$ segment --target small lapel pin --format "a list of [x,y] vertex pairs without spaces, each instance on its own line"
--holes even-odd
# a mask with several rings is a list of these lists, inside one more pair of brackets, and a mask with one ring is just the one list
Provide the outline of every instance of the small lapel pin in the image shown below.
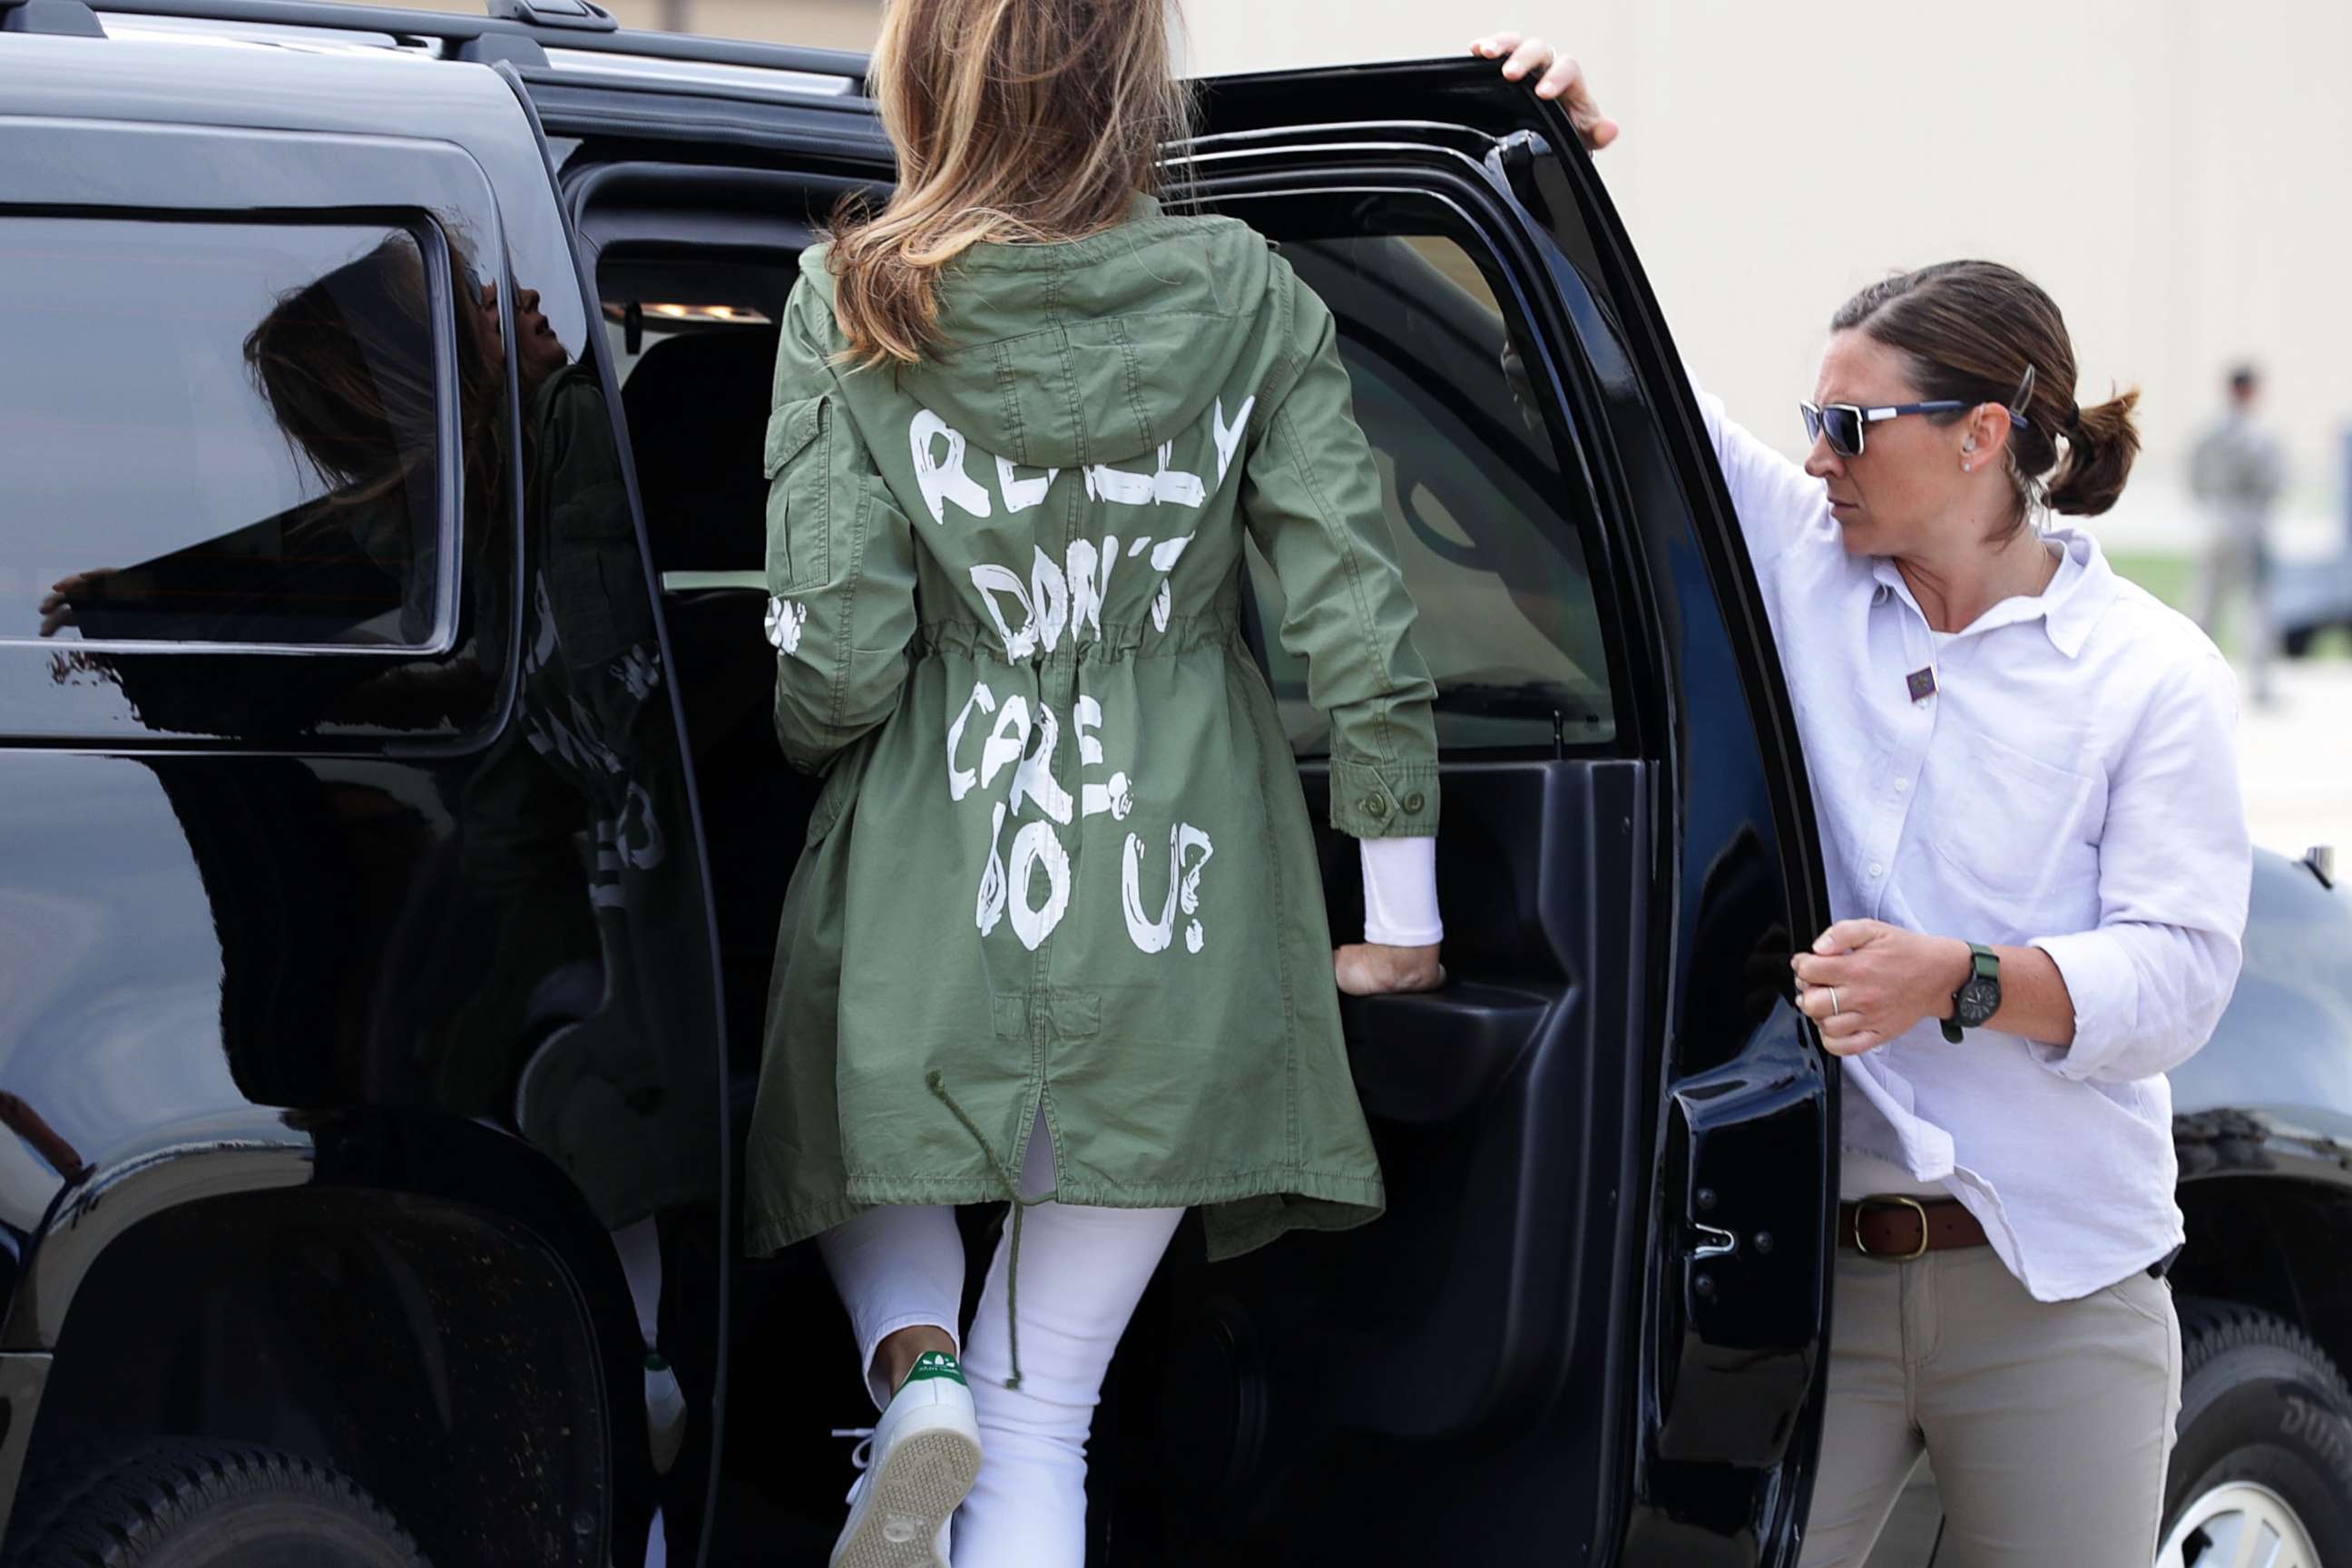
[[1925,700],[1935,694],[1937,689],[1934,668],[1930,667],[1912,671],[1906,679],[1911,700],[1916,703]]

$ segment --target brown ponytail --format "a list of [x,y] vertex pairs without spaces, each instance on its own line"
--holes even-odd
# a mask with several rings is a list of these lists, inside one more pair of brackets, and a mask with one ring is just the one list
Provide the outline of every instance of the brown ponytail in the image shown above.
[[[2034,376],[2022,415],[2027,428],[2012,429],[2007,449],[2015,500],[2011,531],[2027,528],[2037,507],[2071,515],[2099,516],[2118,500],[2141,444],[2134,417],[2139,394],[2130,390],[2094,407],[2076,406],[2077,363],[2063,315],[2046,292],[2017,271],[1997,263],[1960,259],[1892,277],[1857,292],[1832,319],[1832,331],[1858,330],[1908,356],[1923,399],[2010,405],[2030,368]],[[1956,414],[1936,416],[1947,422],[1967,416]]]
[[2044,500],[2052,512],[2095,517],[2109,510],[2119,498],[2141,443],[2133,415],[2140,395],[2136,388],[2098,405],[2079,409],[2066,431],[2066,450],[2062,464],[2048,484]]

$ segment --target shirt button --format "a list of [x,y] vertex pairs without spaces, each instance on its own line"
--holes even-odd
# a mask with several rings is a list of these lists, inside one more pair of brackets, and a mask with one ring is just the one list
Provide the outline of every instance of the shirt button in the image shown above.
[[1884,868],[1882,863],[1873,862],[1869,868],[1869,876],[1874,879],[1883,875]]
[[1362,808],[1368,816],[1375,819],[1383,818],[1388,813],[1388,804],[1385,798],[1378,795],[1365,796],[1361,803]]
[[1906,793],[1909,787],[1907,780],[1896,780],[1895,786],[1895,791],[1898,795]]
[[1416,791],[1408,795],[1402,802],[1403,809],[1409,813],[1418,813],[1423,810],[1426,805],[1425,797],[1423,793]]

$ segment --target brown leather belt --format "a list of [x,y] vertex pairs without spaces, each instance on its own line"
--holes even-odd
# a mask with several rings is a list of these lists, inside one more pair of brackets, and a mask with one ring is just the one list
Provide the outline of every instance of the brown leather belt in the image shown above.
[[1905,1261],[1923,1256],[1928,1251],[1987,1244],[1987,1237],[1982,1226],[1958,1200],[1948,1198],[1925,1200],[1892,1194],[1840,1204],[1838,1214],[1838,1245],[1885,1261]]

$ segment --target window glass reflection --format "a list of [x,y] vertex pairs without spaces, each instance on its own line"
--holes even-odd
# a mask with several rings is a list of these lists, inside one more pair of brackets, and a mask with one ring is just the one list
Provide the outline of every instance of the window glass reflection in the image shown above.
[[432,321],[439,300],[415,235],[375,226],[210,223],[29,216],[0,219],[0,639],[427,647],[443,632],[438,503],[442,403]]

